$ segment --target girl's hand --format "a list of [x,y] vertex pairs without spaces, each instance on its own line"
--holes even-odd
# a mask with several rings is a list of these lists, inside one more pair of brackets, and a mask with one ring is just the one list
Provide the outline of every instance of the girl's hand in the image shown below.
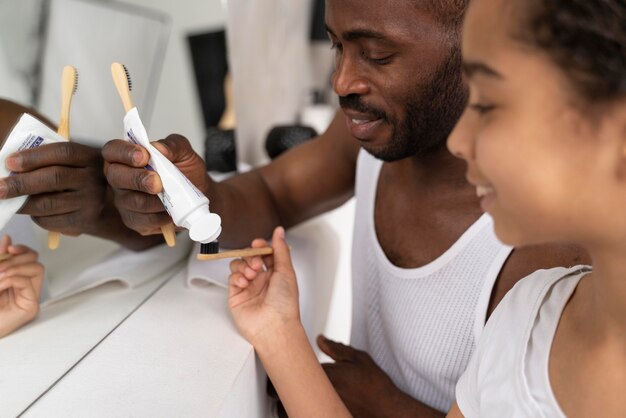
[[0,241],[0,254],[8,254],[12,257],[0,262],[0,338],[9,334],[35,318],[39,310],[39,299],[44,277],[44,268],[38,261],[37,253],[25,246],[11,244],[11,239],[5,235]]
[[[273,254],[265,257],[249,257],[232,261],[230,266],[231,272],[229,279],[229,305],[236,324],[243,336],[257,348],[261,344],[273,341],[279,333],[285,334],[301,328],[299,309],[298,291],[295,273],[292,264],[289,249],[284,240],[284,230],[281,226],[274,230],[272,241],[273,247]],[[258,239],[252,242],[252,247],[263,247],[269,245],[265,240]]]

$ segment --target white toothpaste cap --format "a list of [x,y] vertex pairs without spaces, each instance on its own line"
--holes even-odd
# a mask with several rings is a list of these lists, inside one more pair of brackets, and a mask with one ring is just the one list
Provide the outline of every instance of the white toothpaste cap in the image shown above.
[[183,222],[183,227],[187,228],[191,239],[196,242],[203,243],[207,243],[215,241],[221,233],[221,219],[219,215],[210,212],[207,205],[202,205],[189,214]]

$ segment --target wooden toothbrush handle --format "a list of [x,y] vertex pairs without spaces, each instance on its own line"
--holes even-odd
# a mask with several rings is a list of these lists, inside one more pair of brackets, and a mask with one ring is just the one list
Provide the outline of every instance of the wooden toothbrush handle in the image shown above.
[[48,248],[51,250],[55,250],[59,247],[61,234],[60,233],[60,232],[53,231],[49,231],[48,234]]
[[161,226],[161,231],[166,243],[169,247],[174,247],[176,244],[176,238],[175,225],[172,223],[171,223]]

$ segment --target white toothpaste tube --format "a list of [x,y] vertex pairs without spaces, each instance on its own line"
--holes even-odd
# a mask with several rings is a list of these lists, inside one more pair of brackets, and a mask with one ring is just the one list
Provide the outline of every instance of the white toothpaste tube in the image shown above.
[[133,107],[124,118],[124,136],[126,140],[139,145],[147,149],[150,155],[149,164],[146,169],[155,171],[160,176],[164,190],[158,195],[164,206],[176,225],[188,229],[191,240],[202,243],[208,243],[216,240],[221,232],[221,218],[216,214],[209,212],[209,199],[191,183],[178,168],[157,150],[150,142],[146,131],[140,119],[137,109]]
[[[43,145],[67,141],[43,123],[27,113],[23,114],[6,139],[0,150],[0,178],[6,178],[12,174],[6,167],[5,160],[11,154],[24,150],[36,148]],[[0,229],[2,229],[13,215],[22,207],[28,196],[21,196],[9,199],[0,200]]]

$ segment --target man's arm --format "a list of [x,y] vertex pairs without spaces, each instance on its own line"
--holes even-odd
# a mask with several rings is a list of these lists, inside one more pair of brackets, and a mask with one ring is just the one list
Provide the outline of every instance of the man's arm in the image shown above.
[[[353,195],[356,160],[359,148],[357,141],[349,134],[343,114],[339,111],[329,129],[319,137],[287,152],[268,165],[230,178],[220,183],[213,182],[208,175],[203,161],[192,149],[188,141],[181,136],[173,135],[155,143],[156,147],[180,169],[210,200],[211,211],[219,214],[222,218],[223,232],[219,242],[229,247],[247,246],[254,237],[269,237],[273,228],[278,225],[289,227],[340,205]],[[148,160],[147,150],[119,139],[104,145],[103,154],[106,161],[106,176],[115,193],[115,203],[126,226],[144,235],[158,234],[160,226],[171,221],[155,195],[163,188],[157,174],[143,169]]]

